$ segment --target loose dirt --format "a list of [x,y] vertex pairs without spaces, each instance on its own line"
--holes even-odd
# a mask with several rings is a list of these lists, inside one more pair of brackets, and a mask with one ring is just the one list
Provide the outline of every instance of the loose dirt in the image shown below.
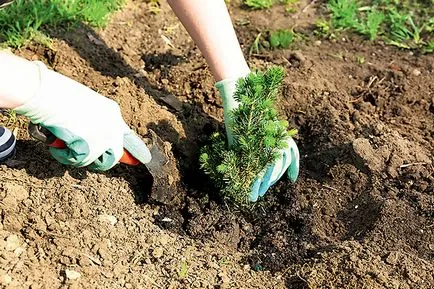
[[[333,41],[310,37],[287,50],[271,51],[249,57],[250,66],[261,69],[274,65],[282,65],[287,73],[279,104],[280,113],[301,133],[295,138],[301,153],[301,171],[299,181],[293,185],[284,177],[250,213],[244,213],[221,201],[204,174],[198,168],[199,148],[213,130],[222,129],[223,110],[212,77],[200,53],[166,3],[161,3],[161,13],[153,14],[144,1],[130,1],[122,11],[114,15],[110,25],[104,31],[96,31],[83,25],[66,33],[59,31],[49,32],[56,38],[52,49],[36,45],[14,52],[29,59],[41,60],[54,69],[96,90],[119,103],[126,121],[143,137],[152,129],[171,145],[181,173],[182,185],[179,204],[172,206],[157,204],[149,195],[150,180],[145,168],[119,165],[106,174],[62,166],[51,158],[44,145],[30,139],[26,131],[26,119],[1,116],[0,123],[14,129],[19,139],[15,159],[0,166],[0,284],[7,288],[434,288],[434,178],[433,174],[434,140],[434,57],[366,42],[358,38],[345,36]],[[293,25],[305,30],[320,11],[317,4],[301,7],[303,12],[288,17],[280,5],[266,12],[248,11],[232,0],[229,8],[246,55],[259,30],[270,28],[285,28]]]

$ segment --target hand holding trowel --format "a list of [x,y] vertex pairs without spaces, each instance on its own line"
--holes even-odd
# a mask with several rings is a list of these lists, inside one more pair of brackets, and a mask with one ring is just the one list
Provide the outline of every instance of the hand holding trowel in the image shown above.
[[[149,129],[149,137],[144,140],[150,152],[152,157],[151,161],[145,164],[145,165],[153,179],[151,198],[155,201],[168,205],[173,205],[178,203],[177,194],[178,190],[177,186],[179,181],[179,173],[176,166],[176,162],[172,152],[166,143],[153,131]],[[57,138],[47,129],[36,124],[30,123],[28,128],[31,136],[36,139],[45,143],[49,146],[61,149],[66,148],[66,144],[61,139]],[[124,153],[119,162],[129,165],[135,166],[140,164],[140,161],[133,157],[128,151],[124,149]]]

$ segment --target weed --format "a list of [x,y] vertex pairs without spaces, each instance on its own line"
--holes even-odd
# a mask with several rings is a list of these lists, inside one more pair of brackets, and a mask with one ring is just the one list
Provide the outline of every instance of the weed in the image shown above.
[[281,3],[285,5],[286,5],[287,8],[292,6],[295,3],[299,1],[300,0],[243,0],[243,3],[248,7],[252,9],[260,10],[261,9],[266,9],[270,8],[276,3]]
[[265,9],[269,8],[273,5],[274,1],[272,0],[244,0],[244,4],[250,8],[255,9]]
[[161,11],[159,0],[150,0],[148,6],[149,4],[149,12],[153,13],[154,14],[159,14]]
[[230,265],[232,262],[228,259],[226,258],[228,257],[222,257],[218,262],[219,265]]
[[254,54],[260,54],[261,50],[269,48],[273,48],[275,49],[279,48],[284,49],[289,48],[290,44],[294,42],[297,36],[297,34],[291,30],[287,30],[283,29],[283,30],[268,31],[267,34],[268,34],[267,39],[263,39],[263,32],[259,33],[258,34],[250,47],[248,55],[250,56]]
[[419,0],[414,1],[406,0],[375,0],[371,1],[363,0],[329,0],[327,6],[331,14],[330,19],[331,27],[327,26],[327,21],[321,21],[317,23],[315,33],[322,36],[331,34],[330,30],[349,30],[354,31],[369,38],[369,40],[374,40],[380,37],[388,44],[402,48],[413,49],[422,49],[425,51],[430,51],[429,45],[433,41],[434,21],[432,10],[433,1]]
[[179,271],[178,272],[178,278],[181,279],[185,279],[187,277],[188,271],[188,264],[186,260],[182,260]]
[[365,58],[362,56],[356,56],[356,60],[358,64],[364,64],[365,62]]
[[109,14],[119,8],[124,0],[71,0],[67,1],[61,0],[35,0],[31,1],[21,0],[16,0],[13,4],[0,11],[0,41],[12,47],[19,47],[31,40],[38,39],[42,39],[41,34],[44,29],[61,26],[69,26],[80,22],[84,22],[97,27],[102,27],[107,24]]
[[295,4],[300,1],[298,0],[282,0],[282,3],[286,6],[285,11],[288,13],[295,13],[296,11],[296,9]]
[[257,54],[261,53],[260,52],[260,42],[262,37],[262,33],[258,33],[258,34],[255,38],[255,39],[252,44],[249,50],[249,56],[256,53]]
[[284,48],[284,49],[288,48],[290,44],[294,41],[295,37],[295,33],[293,31],[289,30],[278,30],[276,31],[272,31],[270,32],[269,41],[271,47],[274,48]]
[[424,53],[433,53],[434,51],[434,40],[430,41],[429,41],[426,46],[424,50]]
[[356,28],[358,32],[369,37],[369,40],[374,40],[376,39],[379,32],[380,26],[383,22],[385,18],[385,16],[382,12],[377,10],[378,9],[372,8],[367,14],[366,18],[357,25]]
[[268,70],[264,73],[260,72],[253,72],[246,77],[238,81],[234,97],[240,103],[238,108],[230,112],[233,120],[225,124],[233,130],[233,144],[231,148],[227,148],[227,143],[221,133],[214,133],[211,137],[210,144],[202,148],[200,159],[201,167],[211,178],[220,189],[223,198],[227,199],[242,207],[248,206],[251,188],[255,179],[265,168],[279,157],[279,150],[287,146],[286,140],[291,134],[287,131],[288,123],[278,119],[275,103],[280,86],[284,76],[283,69],[275,67]]
[[387,38],[387,43],[403,48],[413,48],[419,46],[423,41],[421,38],[421,34],[424,30],[424,26],[420,26],[416,25],[411,14],[402,14],[395,10],[391,10],[389,15],[390,27],[391,27],[390,32]]
[[332,28],[329,21],[322,19],[315,21],[315,27],[314,34],[325,38],[333,38],[334,34],[332,32]]
[[19,119],[15,111],[11,109],[2,109],[0,112],[3,114],[5,114],[7,120],[6,121],[6,125],[8,126],[16,124],[19,120]]
[[357,26],[357,19],[358,5],[355,0],[330,0],[327,6],[329,10],[330,10],[332,14],[331,18],[333,26],[337,28],[343,29],[350,28]]

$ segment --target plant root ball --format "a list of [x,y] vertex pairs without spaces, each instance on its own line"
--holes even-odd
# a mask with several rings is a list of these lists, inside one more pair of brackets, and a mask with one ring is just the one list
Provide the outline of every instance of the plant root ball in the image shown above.
[[0,162],[4,162],[5,161],[14,155],[15,152],[16,142],[15,136],[13,134],[8,128],[2,127],[0,125]]

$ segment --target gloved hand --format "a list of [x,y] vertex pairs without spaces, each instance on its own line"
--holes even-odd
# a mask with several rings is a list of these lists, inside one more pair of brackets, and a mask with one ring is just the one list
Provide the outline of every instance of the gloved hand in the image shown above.
[[[293,182],[297,180],[299,172],[299,152],[296,144],[292,138],[287,139],[288,145],[286,149],[280,151],[281,156],[275,163],[270,165],[266,168],[265,172],[258,176],[251,189],[250,199],[252,202],[257,201],[258,197],[262,197],[270,187],[278,181],[287,170],[288,178]],[[222,96],[224,111],[224,119],[225,123],[229,123],[230,111],[238,107],[238,103],[233,97],[236,89],[236,85],[238,78],[227,79],[217,82],[215,86],[216,86]],[[226,125],[226,131],[228,139],[228,143],[230,147],[233,145],[233,135],[231,129]]]
[[142,163],[148,163],[151,159],[150,152],[143,142],[128,126],[123,119],[118,104],[81,84],[49,69],[42,62],[33,62],[39,67],[40,77],[40,86],[33,98],[23,105],[16,108],[16,113],[21,114],[29,118],[34,124],[38,124],[48,129],[58,138],[64,141],[67,147],[65,149],[49,148],[50,152],[54,158],[63,164],[79,167],[88,166],[92,169],[99,170],[108,170],[118,163],[123,154],[124,148]]

